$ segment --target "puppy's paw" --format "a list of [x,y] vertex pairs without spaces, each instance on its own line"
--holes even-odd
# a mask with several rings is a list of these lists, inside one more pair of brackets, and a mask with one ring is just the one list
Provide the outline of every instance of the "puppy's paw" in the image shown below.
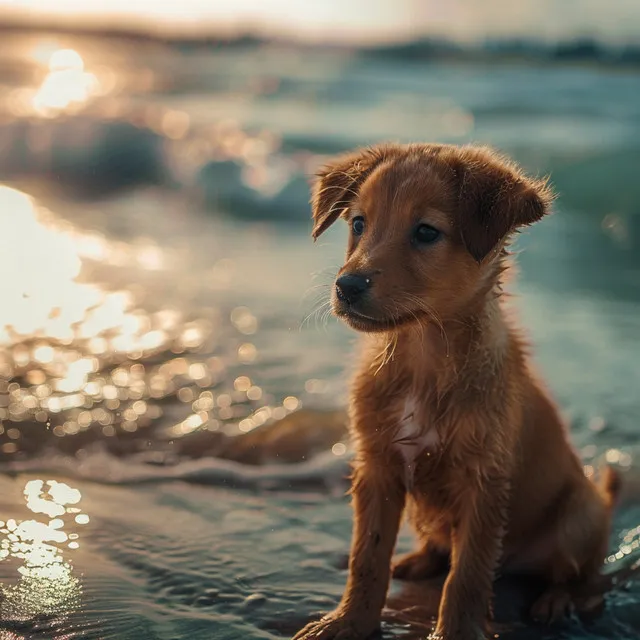
[[474,626],[462,627],[458,626],[451,629],[437,629],[433,634],[428,637],[428,640],[486,640],[487,636],[485,632],[480,627]]
[[450,608],[439,617],[435,632],[429,638],[429,640],[486,640],[487,636],[486,629],[486,620],[482,620],[470,615],[468,611],[453,610]]
[[446,570],[447,560],[444,555],[432,550],[421,550],[400,557],[392,566],[392,574],[393,578],[401,580],[420,580],[432,578],[441,574]]
[[550,588],[541,595],[531,608],[531,615],[534,621],[541,623],[552,624],[571,614],[574,609],[574,604],[571,593],[565,588],[560,586],[555,586]]
[[293,640],[364,640],[370,636],[378,627],[378,621],[369,621],[338,611],[336,611],[315,622],[311,622],[295,635]]

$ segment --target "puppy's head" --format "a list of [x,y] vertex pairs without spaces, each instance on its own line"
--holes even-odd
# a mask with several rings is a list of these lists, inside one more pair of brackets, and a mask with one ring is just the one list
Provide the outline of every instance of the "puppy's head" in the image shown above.
[[338,274],[332,296],[333,311],[354,328],[365,332],[386,331],[431,317],[442,320],[454,317],[482,292],[490,289],[497,274],[496,264],[509,235],[519,227],[534,223],[548,211],[552,196],[545,182],[528,178],[514,165],[485,148],[444,145],[383,145],[340,156],[320,171],[313,192],[312,202],[315,240],[340,216],[346,220],[350,228],[346,261]]

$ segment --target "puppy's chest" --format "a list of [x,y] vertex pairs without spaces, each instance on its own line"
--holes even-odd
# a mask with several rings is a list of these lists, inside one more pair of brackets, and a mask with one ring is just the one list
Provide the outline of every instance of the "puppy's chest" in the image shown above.
[[404,468],[405,485],[408,491],[413,489],[417,467],[430,463],[432,457],[438,450],[441,443],[432,415],[425,404],[414,397],[407,397],[399,404],[396,420],[396,424],[390,444],[393,451],[398,454]]

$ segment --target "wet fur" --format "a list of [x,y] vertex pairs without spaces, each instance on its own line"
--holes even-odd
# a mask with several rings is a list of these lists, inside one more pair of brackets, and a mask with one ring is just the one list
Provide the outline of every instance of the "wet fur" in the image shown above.
[[[352,440],[356,450],[352,482],[354,525],[347,586],[338,610],[298,632],[296,640],[364,638],[377,629],[391,574],[391,559],[402,517],[407,516],[418,537],[417,551],[395,564],[395,577],[424,579],[450,566],[442,597],[435,636],[447,640],[477,640],[485,637],[496,570],[536,573],[546,579],[550,587],[531,610],[538,619],[556,619],[574,602],[571,593],[597,583],[607,546],[611,512],[619,484],[615,473],[607,470],[598,486],[585,477],[581,463],[569,443],[557,407],[529,365],[526,342],[505,307],[502,285],[508,257],[505,246],[511,233],[544,217],[553,198],[545,181],[529,179],[514,164],[486,148],[439,145],[383,145],[339,157],[321,171],[312,198],[315,238],[339,217],[365,216],[366,232],[358,239],[351,234],[343,273],[371,273],[374,284],[359,316],[334,297],[334,312],[364,335],[351,391],[350,414]],[[436,245],[419,250],[409,244],[410,230],[423,221],[444,231]]]

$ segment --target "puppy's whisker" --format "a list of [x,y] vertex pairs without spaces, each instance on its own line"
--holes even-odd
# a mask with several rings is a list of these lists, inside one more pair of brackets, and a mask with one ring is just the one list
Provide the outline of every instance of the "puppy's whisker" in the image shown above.
[[[397,332],[394,330],[391,334],[390,339],[385,342],[385,345],[378,357],[377,355],[376,362],[379,358],[380,362],[374,373],[374,376],[378,374],[393,358],[397,345]],[[395,321],[393,321],[395,330]]]
[[305,317],[300,326],[300,330],[308,320],[313,316],[318,314],[324,307],[330,303],[330,295],[333,284],[334,277],[332,276],[330,282],[319,283],[311,286],[306,290],[302,297],[302,301],[305,302],[310,296],[315,296],[315,299],[312,303],[312,309]]
[[413,333],[414,330],[416,334],[417,341],[420,345],[421,355],[424,359],[424,341],[421,334],[422,334],[424,327],[421,318],[415,310],[405,304],[400,303],[404,314],[409,315],[414,319],[414,322],[410,325],[410,329]]
[[323,329],[325,332],[327,331],[328,321],[331,316],[331,311],[332,313],[330,302],[328,302],[324,311],[322,315],[321,321],[321,325]]
[[338,271],[340,267],[328,267],[312,273],[311,274],[312,281],[320,277],[327,276],[334,278]]
[[450,354],[450,346],[448,336],[443,322],[437,313],[426,301],[419,297],[406,293],[405,298],[415,303],[418,310],[423,311],[427,316],[431,318],[436,325],[440,330],[441,335],[445,341],[446,355],[448,358]]
[[321,308],[318,313],[315,317],[315,329],[317,330],[322,329],[326,334],[327,321],[331,314],[331,310],[330,301],[327,301]]
[[328,304],[330,297],[323,292],[316,291],[313,299],[305,307],[307,308],[301,311],[308,313],[305,316],[305,320],[310,317],[326,304]]
[[328,283],[323,283],[321,284],[315,285],[308,288],[303,295],[302,298],[303,301],[312,295],[318,295],[324,298],[327,294],[331,292],[332,285]]
[[300,324],[299,331],[301,331],[304,327],[310,320],[313,316],[315,319],[315,326],[317,330],[317,318],[319,314],[323,311],[330,305],[330,300],[326,299],[317,302],[314,307],[305,317]]

